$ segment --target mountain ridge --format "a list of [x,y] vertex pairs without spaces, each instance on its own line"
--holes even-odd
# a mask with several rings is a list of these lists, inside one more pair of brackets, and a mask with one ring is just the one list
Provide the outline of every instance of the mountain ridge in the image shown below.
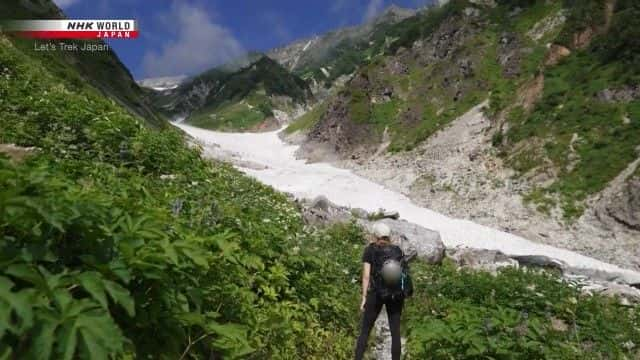
[[214,68],[194,77],[172,89],[159,93],[156,97],[156,105],[165,110],[168,116],[175,118],[184,118],[186,122],[209,128],[223,128],[248,130],[265,122],[272,122],[271,126],[275,126],[274,110],[289,112],[307,104],[313,97],[307,83],[290,73],[279,64],[262,54],[255,53],[234,65],[230,64]]

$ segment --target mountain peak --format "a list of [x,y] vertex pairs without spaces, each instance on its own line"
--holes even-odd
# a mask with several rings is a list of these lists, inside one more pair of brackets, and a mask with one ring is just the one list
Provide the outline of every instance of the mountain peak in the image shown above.
[[395,4],[391,4],[378,16],[373,20],[377,23],[386,22],[390,20],[395,21],[399,21],[414,15],[417,11],[413,9],[405,8],[401,7]]

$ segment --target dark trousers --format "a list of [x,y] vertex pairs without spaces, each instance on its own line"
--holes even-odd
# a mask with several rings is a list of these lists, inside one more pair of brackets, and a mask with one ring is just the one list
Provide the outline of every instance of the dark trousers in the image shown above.
[[403,300],[389,301],[386,303],[375,294],[375,291],[370,291],[367,296],[364,310],[362,318],[360,334],[357,341],[355,355],[355,360],[362,360],[365,352],[369,335],[371,330],[374,325],[383,305],[385,305],[388,317],[390,330],[392,339],[392,360],[400,360],[401,354],[401,345],[400,326],[401,314],[403,306]]

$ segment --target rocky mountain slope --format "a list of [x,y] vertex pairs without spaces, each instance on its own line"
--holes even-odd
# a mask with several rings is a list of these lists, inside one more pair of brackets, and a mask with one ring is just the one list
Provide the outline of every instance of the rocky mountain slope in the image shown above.
[[[155,127],[165,127],[166,119],[157,112],[151,103],[149,92],[139,87],[126,67],[112,50],[88,53],[80,51],[75,52],[57,51],[35,51],[33,44],[34,40],[11,38],[12,42],[35,60],[43,62],[56,71],[58,76],[69,79],[76,87],[82,87],[88,84],[119,103],[133,113],[145,119],[145,123]],[[62,11],[50,0],[9,0],[0,2],[0,19],[53,19],[66,17]],[[75,41],[66,41],[70,44]]]
[[411,17],[396,25],[395,35],[384,54],[372,57],[346,85],[345,89],[292,127],[303,144],[303,156],[325,160],[341,160],[343,164],[411,196],[418,203],[454,216],[467,218],[512,231],[538,241],[559,245],[629,267],[640,268],[637,191],[640,136],[640,99],[638,91],[640,49],[633,40],[640,8],[636,2],[601,0],[580,1],[449,1],[446,5]]
[[288,69],[314,84],[314,91],[322,93],[322,89],[330,87],[339,77],[351,74],[361,64],[385,43],[388,29],[392,26],[414,15],[416,10],[390,6],[376,18],[361,25],[340,29],[308,39],[300,40],[286,46],[269,51],[268,56],[277,61]]
[[[343,84],[347,77],[365,60],[372,48],[380,48],[384,43],[387,28],[413,15],[416,11],[391,6],[375,19],[360,26],[342,29],[311,39],[297,41],[285,47],[273,50],[266,55],[255,52],[228,64],[214,68],[185,81],[177,86],[157,86],[153,98],[155,107],[172,119],[185,119],[188,123],[207,128],[233,130],[260,130],[276,128],[305,111],[305,107],[317,99],[323,99],[330,94],[329,88],[335,83]],[[242,87],[231,92],[226,90],[219,92],[227,87],[227,83],[233,83],[232,87]],[[371,42],[375,42],[377,46],[371,46]],[[263,78],[267,74],[274,75]]]
[[187,81],[172,89],[162,91],[156,94],[154,103],[171,118],[182,118],[188,123],[207,128],[229,130],[256,130],[274,127],[289,113],[299,113],[304,106],[314,98],[306,82],[292,74],[276,62],[261,54],[252,54],[240,61],[212,69]]

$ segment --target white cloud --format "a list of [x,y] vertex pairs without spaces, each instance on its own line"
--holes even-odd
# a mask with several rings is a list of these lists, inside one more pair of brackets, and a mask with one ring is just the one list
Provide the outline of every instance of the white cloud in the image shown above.
[[54,1],[58,7],[63,8],[67,8],[80,1],[78,0],[54,0]]
[[370,0],[367,6],[364,17],[364,21],[369,21],[375,18],[380,12],[383,8],[384,3],[383,0]]
[[166,16],[171,20],[171,27],[177,30],[176,37],[165,42],[159,50],[148,50],[143,57],[143,66],[145,75],[154,77],[181,74],[193,74],[214,66],[219,65],[234,59],[244,53],[244,49],[228,29],[214,22],[205,10],[182,1],[174,4],[170,14]]

